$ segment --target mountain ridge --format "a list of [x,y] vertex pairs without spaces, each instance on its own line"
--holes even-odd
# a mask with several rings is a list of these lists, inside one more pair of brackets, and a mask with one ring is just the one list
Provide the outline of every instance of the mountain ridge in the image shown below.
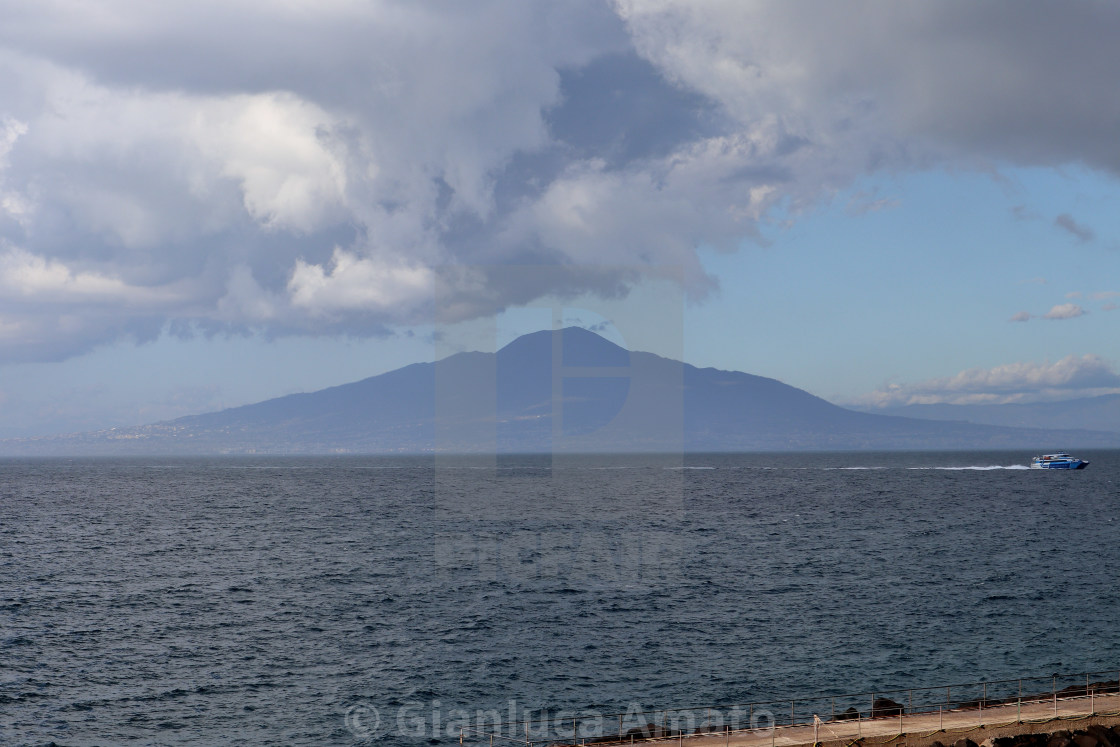
[[234,454],[427,453],[785,451],[812,450],[904,449],[1120,447],[1120,434],[1079,429],[1030,429],[890,416],[847,409],[777,380],[743,372],[701,368],[646,352],[628,350],[580,327],[524,334],[494,353],[462,352],[431,363],[417,363],[354,382],[159,423],[48,438],[0,441],[0,454]]

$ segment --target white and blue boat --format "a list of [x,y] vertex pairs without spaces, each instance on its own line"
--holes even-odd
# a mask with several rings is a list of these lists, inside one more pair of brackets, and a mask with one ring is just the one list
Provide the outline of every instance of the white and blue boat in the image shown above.
[[1089,465],[1089,462],[1072,456],[1066,453],[1053,453],[1033,457],[1030,466],[1033,469],[1083,469]]

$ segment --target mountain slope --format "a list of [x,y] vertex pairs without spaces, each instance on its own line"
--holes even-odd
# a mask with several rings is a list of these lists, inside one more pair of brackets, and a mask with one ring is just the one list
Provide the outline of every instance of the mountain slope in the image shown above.
[[973,423],[1014,427],[1027,427],[1060,429],[1073,428],[1087,428],[1095,430],[1120,432],[1120,394],[1113,394],[1054,402],[990,405],[962,405],[940,404],[900,406],[880,409],[861,408],[864,412],[936,420],[955,420]]
[[644,352],[630,352],[584,329],[570,328],[524,335],[494,354],[460,353],[434,363],[416,364],[350,384],[151,425],[63,437],[0,442],[1,453],[112,454],[167,453],[374,453],[616,451],[711,451],[831,449],[1026,448],[1120,446],[1120,435],[1080,431],[1048,431],[895,417],[851,411],[770,378],[688,365]]

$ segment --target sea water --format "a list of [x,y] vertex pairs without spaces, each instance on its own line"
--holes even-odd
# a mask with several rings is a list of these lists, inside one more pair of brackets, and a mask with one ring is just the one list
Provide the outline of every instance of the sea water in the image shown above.
[[1025,470],[1029,453],[785,454],[654,456],[403,457],[11,460],[0,462],[0,745],[252,745],[455,744],[462,729],[536,714],[585,715],[708,705],[1096,670],[1120,667],[1120,451],[1079,454],[1093,463],[1078,473]]

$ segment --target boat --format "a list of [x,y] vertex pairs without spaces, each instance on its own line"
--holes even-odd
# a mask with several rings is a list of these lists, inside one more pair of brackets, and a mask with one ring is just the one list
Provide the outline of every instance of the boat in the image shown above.
[[1059,452],[1059,453],[1046,454],[1033,457],[1029,466],[1033,469],[1083,469],[1089,465],[1088,461],[1076,458],[1066,453]]

